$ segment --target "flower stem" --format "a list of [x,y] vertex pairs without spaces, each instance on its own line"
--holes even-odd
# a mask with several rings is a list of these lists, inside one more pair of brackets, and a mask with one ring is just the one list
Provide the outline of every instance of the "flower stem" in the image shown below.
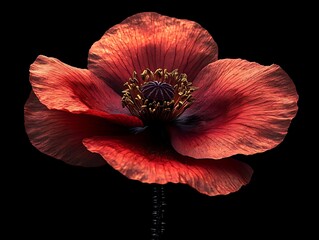
[[165,196],[165,190],[163,185],[155,185],[153,188],[153,194],[152,198],[153,204],[152,215],[152,219],[151,236],[152,236],[151,240],[160,240],[160,239],[164,232],[165,228],[164,214],[166,205]]

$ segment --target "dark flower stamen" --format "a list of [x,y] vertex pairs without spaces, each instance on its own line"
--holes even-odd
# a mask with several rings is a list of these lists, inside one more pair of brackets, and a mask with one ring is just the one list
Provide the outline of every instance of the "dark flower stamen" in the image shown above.
[[176,69],[169,73],[165,68],[164,70],[160,68],[153,72],[149,69],[143,70],[139,79],[135,71],[131,79],[123,85],[128,88],[123,91],[123,95],[122,99],[123,107],[127,107],[130,111],[132,115],[139,117],[144,123],[149,123],[155,121],[168,122],[177,118],[190,106],[193,101],[191,93],[196,89],[192,85],[192,83],[187,81],[187,74],[179,74],[177,69]]

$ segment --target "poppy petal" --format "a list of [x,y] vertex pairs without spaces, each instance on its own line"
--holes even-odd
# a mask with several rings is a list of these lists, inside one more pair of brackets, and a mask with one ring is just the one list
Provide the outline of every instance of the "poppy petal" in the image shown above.
[[152,145],[149,140],[140,138],[136,135],[118,138],[110,137],[96,137],[84,139],[83,143],[89,150],[95,153],[99,153],[112,167],[131,179],[138,180],[145,183],[153,183],[164,184],[170,182],[187,184],[204,194],[212,196],[217,195],[224,195],[238,190],[250,181],[253,171],[247,164],[228,158],[220,161],[216,161],[209,159],[195,159],[183,156],[179,154],[171,148],[162,149],[155,145]]
[[128,18],[106,31],[100,40],[93,44],[89,53],[89,62],[88,69],[104,80],[114,89],[119,93],[123,90],[123,85],[132,75],[134,70],[139,74],[144,70],[148,68],[153,71],[159,68],[171,70],[178,69],[180,73],[186,73],[190,81],[195,78],[199,71],[210,62],[217,60],[217,45],[210,34],[202,27],[198,24],[192,21],[165,16],[152,12],[144,12],[132,16]]
[[121,97],[116,93],[101,80],[92,73],[85,69],[76,68],[63,63],[57,59],[39,55],[30,68],[30,81],[34,92],[40,101],[50,109],[62,110],[74,113],[85,113],[102,117],[112,121],[117,120],[119,124],[131,126],[141,126],[142,124],[139,119],[130,115],[128,110],[122,107],[121,101]]
[[64,161],[69,164],[90,167],[105,165],[105,161],[98,154],[94,154],[85,148],[82,143],[83,138],[104,134],[110,134],[119,129],[114,124],[109,124],[105,119],[94,116],[81,114],[74,114],[64,111],[54,110],[50,110],[38,100],[34,93],[32,91],[25,105],[24,114],[25,112],[25,128],[31,143],[40,151],[50,156]]
[[176,128],[171,128],[171,138],[173,147],[181,154],[196,158],[210,158],[219,159],[238,154],[244,154],[248,155],[265,151],[275,147],[284,139],[291,122],[297,112],[298,95],[294,84],[286,72],[277,65],[263,66],[257,63],[239,59],[223,59],[209,65],[197,76],[199,89],[194,92],[195,102],[184,114],[179,120]]

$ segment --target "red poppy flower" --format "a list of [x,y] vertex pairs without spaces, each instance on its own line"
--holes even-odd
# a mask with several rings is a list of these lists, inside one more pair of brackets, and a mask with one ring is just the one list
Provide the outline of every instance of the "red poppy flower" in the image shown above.
[[240,59],[217,59],[217,46],[211,35],[198,24],[192,21],[173,18],[152,12],[135,14],[106,31],[102,38],[93,44],[89,52],[87,70],[70,66],[54,58],[39,55],[30,68],[30,79],[32,91],[25,105],[25,128],[31,142],[37,149],[46,154],[72,165],[88,166],[100,166],[107,163],[129,178],[146,183],[164,184],[168,182],[188,184],[200,192],[211,196],[230,193],[236,191],[249,182],[253,171],[248,165],[230,157],[237,154],[249,155],[266,151],[273,148],[283,141],[292,120],[296,114],[298,97],[294,84],[285,71],[276,65],[266,66]]

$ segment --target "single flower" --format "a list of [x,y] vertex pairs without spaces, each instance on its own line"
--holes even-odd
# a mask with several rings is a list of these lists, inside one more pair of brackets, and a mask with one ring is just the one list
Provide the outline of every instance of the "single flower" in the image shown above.
[[32,91],[25,105],[25,128],[31,142],[41,152],[70,164],[88,167],[100,166],[107,163],[127,177],[141,182],[164,184],[168,182],[188,184],[200,192],[211,196],[230,193],[238,190],[250,181],[253,172],[250,166],[231,157],[237,154],[248,155],[263,152],[273,148],[283,141],[292,120],[296,114],[298,97],[294,84],[285,71],[277,65],[266,66],[240,59],[217,59],[218,48],[212,37],[203,27],[192,21],[165,16],[152,12],[144,12],[129,17],[122,22],[107,30],[100,40],[94,43],[89,52],[87,70],[70,66],[55,58],[39,55],[30,68],[30,80]]

